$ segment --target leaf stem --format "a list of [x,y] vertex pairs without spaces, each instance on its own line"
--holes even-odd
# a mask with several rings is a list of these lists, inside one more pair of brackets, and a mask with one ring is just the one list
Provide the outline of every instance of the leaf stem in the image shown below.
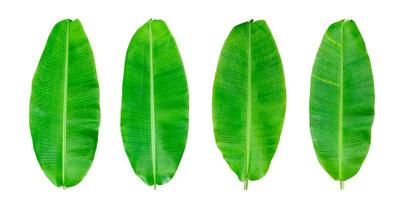
[[344,181],[342,180],[340,180],[340,190],[344,190]]
[[248,188],[248,179],[246,178],[244,182],[244,190],[247,190]]

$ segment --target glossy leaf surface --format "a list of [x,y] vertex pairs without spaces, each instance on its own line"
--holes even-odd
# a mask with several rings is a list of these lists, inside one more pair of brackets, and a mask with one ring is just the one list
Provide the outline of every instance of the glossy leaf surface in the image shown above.
[[374,114],[374,86],[370,60],[362,37],[354,21],[350,20],[341,20],[331,25],[326,32],[324,36],[315,61],[312,74],[310,100],[310,124],[314,147],[320,163],[332,178],[341,182],[341,188],[343,188],[343,181],[353,177],[359,170],[368,152],[371,139],[371,130]]
[[216,143],[230,167],[244,184],[246,189],[249,180],[257,180],[265,176],[278,145],[285,114],[286,102],[285,82],[282,64],[274,39],[265,21],[250,21],[238,25],[232,30],[224,44],[220,57],[214,83],[213,98],[213,120]]
[[99,98],[99,91],[94,58],[89,42],[79,20],[63,20],[55,25],[51,32],[33,79],[30,106],[30,126],[34,149],[41,167],[49,179],[57,186],[70,187],[79,183],[86,174],[92,163],[96,149],[100,119]]
[[174,176],[185,148],[188,129],[188,112],[189,108],[188,89],[183,64],[175,41],[166,24],[160,20],[150,20],[136,31],[129,45],[126,56],[123,86],[121,121],[121,130],[126,153],[135,172],[146,184],[155,186],[166,183]]

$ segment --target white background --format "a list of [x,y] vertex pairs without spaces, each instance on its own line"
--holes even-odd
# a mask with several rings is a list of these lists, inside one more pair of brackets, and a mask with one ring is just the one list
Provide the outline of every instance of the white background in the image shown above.
[[[400,36],[400,7],[395,1],[307,0],[283,0],[271,1],[241,0],[185,1],[171,0],[89,1],[81,0],[49,1],[31,0],[23,1],[17,0],[9,1],[1,0],[0,6],[0,199],[119,199],[317,199],[399,199],[400,175],[400,89]],[[212,127],[211,110],[212,83],[222,45],[232,27],[252,18],[265,19],[273,33],[283,61],[287,88],[287,112],[280,143],[267,175],[259,181],[250,182],[248,192],[242,189],[243,185],[229,168],[215,144]],[[65,18],[80,19],[90,40],[95,55],[100,86],[102,119],[96,156],[90,171],[79,185],[65,190],[55,187],[46,177],[40,168],[33,151],[29,127],[29,102],[32,78],[50,31],[54,24]],[[190,90],[190,126],[186,150],[175,177],[167,184],[159,187],[156,191],[142,182],[134,173],[124,152],[119,127],[122,76],[126,49],[133,33],[150,18],[159,18],[166,21],[177,42],[185,65]],[[372,146],[365,162],[358,174],[346,183],[346,190],[340,191],[338,182],[332,180],[318,163],[312,144],[309,128],[308,103],[311,70],[321,39],[327,27],[332,23],[343,18],[355,20],[365,40],[373,67],[376,97],[376,113],[372,133]]]

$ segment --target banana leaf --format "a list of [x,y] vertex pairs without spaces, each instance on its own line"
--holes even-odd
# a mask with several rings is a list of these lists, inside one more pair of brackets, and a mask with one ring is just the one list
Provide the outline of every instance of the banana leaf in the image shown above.
[[188,88],[184,68],[176,43],[165,22],[161,20],[150,20],[136,31],[129,45],[126,56],[123,83],[121,117],[121,132],[126,153],[135,172],[146,184],[155,186],[167,183],[175,174],[185,149],[188,129],[188,115],[189,105]]
[[63,20],[56,24],[52,30],[49,37],[32,82],[32,90],[30,102],[30,127],[34,150],[38,161],[42,169],[51,182],[57,186],[66,188],[78,184],[88,172],[94,158],[98,137],[98,129],[100,121],[99,96],[99,91],[94,58],[88,39],[79,20]]
[[368,152],[371,140],[371,131],[374,115],[374,86],[371,65],[364,41],[354,21],[350,20],[341,20],[330,25],[324,36],[318,51],[313,68],[311,82],[310,105],[310,123],[312,139],[317,156],[321,165],[334,180],[340,181],[340,188],[344,189],[344,181],[354,176],[359,170]]
[[235,172],[240,181],[244,182],[244,189],[247,189],[249,180],[257,180],[263,177],[267,172],[278,145],[285,115],[286,103],[286,92],[283,68],[278,50],[270,30],[265,21],[250,21],[238,25],[233,28],[225,42],[219,59],[218,66],[214,82],[213,97],[213,119],[215,138],[217,145],[231,169]]

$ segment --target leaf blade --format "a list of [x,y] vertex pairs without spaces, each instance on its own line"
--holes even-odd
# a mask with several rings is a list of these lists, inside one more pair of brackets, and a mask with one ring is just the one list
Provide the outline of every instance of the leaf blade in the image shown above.
[[356,174],[360,168],[367,154],[370,143],[370,134],[374,112],[374,95],[373,80],[371,66],[363,39],[354,21],[341,20],[331,25],[326,32],[319,49],[313,69],[311,85],[310,106],[310,124],[314,147],[316,151],[318,159],[323,167],[333,179],[341,181],[341,187],[343,187],[343,182]]
[[213,120],[216,143],[231,168],[237,175],[240,180],[245,182],[245,189],[248,180],[259,180],[267,171],[278,144],[286,106],[286,96],[283,69],[278,51],[270,30],[264,21],[251,21],[238,25],[232,30],[224,44],[221,54],[214,82],[213,99]]
[[46,175],[56,186],[69,187],[76,185],[83,179],[91,165],[96,150],[98,129],[100,118],[98,86],[93,54],[88,40],[79,20],[63,20],[55,25],[50,35],[36,71],[32,83],[32,90],[30,106],[30,125],[33,144],[36,156],[42,169]]
[[151,20],[140,27],[134,35],[128,48],[125,66],[121,115],[121,130],[126,153],[136,174],[148,185],[161,185],[168,182],[175,174],[185,148],[188,128],[188,114],[189,104],[187,83],[183,66],[176,43],[165,22],[158,20]]

